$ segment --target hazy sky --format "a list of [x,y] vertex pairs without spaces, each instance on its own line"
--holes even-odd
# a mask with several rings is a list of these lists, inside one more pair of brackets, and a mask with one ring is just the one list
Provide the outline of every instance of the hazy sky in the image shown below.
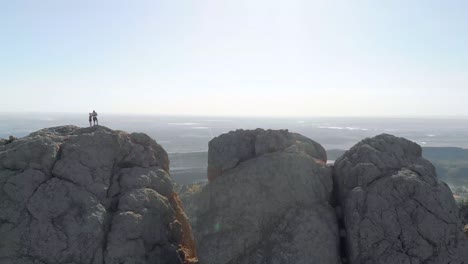
[[0,0],[0,112],[19,111],[88,112],[92,109],[102,112],[118,112],[172,114],[300,116],[419,115],[468,115],[468,1],[398,0],[339,1],[325,0],[284,1],[264,0],[105,0]]

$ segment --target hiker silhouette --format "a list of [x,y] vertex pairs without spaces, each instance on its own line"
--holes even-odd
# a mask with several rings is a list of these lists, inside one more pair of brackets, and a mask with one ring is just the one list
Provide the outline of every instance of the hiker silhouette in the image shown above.
[[92,115],[93,123],[93,125],[99,125],[97,116],[99,115],[97,113],[94,109],[91,115]]

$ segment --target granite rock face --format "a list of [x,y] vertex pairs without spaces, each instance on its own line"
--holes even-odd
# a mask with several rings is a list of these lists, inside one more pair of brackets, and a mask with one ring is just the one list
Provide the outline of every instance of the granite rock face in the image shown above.
[[169,164],[167,155],[163,148],[146,135],[112,130],[99,126],[81,129],[73,126],[65,126],[41,130],[7,144],[0,144],[0,238],[0,263],[32,263],[36,264],[71,263],[95,264],[108,263],[196,263],[196,254],[190,227],[176,195],[173,191],[168,172]]
[[434,167],[426,160],[421,157],[421,147],[405,139],[383,134],[360,142],[335,162],[334,177],[337,196],[342,208],[347,237],[346,245],[350,262],[354,264],[393,263],[405,263],[409,264],[424,263],[468,263],[468,250],[458,209],[449,187],[437,179]]
[[[421,157],[421,148],[411,141],[385,134],[363,140],[347,152],[330,167],[326,165],[326,153],[321,145],[301,135],[282,130],[255,129],[230,132],[213,139],[209,144],[208,184],[194,185],[181,190],[189,208],[200,260],[204,264],[299,264],[320,263],[329,264],[350,263],[355,264],[394,263],[417,264],[468,263],[468,245],[458,207],[448,186],[438,180],[433,165]],[[11,264],[150,264],[185,264],[198,262],[192,230],[169,176],[169,160],[163,148],[146,135],[112,130],[100,126],[81,129],[72,125],[41,130],[23,138],[11,140],[0,140],[0,263]]]
[[340,263],[338,227],[334,210],[330,203],[333,188],[331,170],[325,165],[326,155],[323,147],[311,140],[300,135],[291,133],[285,130],[278,131],[257,129],[257,130],[240,130],[219,136],[209,143],[209,157],[208,172],[210,181],[196,196],[197,211],[192,221],[201,263],[233,264],[238,263],[269,263],[273,264],[288,263]]
[[242,162],[254,158],[263,154],[271,153],[281,151],[289,148],[290,152],[298,150],[307,154],[312,158],[322,162],[326,162],[326,151],[321,145],[308,138],[296,133],[291,133],[286,130],[269,130],[257,129],[255,130],[238,130],[227,133],[215,138],[209,142],[208,163],[208,178],[210,181],[221,175],[228,170],[233,168]]

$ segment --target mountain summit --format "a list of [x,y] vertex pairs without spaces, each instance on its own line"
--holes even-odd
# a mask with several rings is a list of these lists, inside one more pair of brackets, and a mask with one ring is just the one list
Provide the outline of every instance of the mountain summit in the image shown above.
[[114,131],[104,127],[80,128],[71,125],[44,129],[14,141],[0,145],[0,255],[1,263],[61,263],[81,263],[85,264],[110,263],[157,263],[178,264],[196,262],[196,254],[190,227],[176,195],[173,191],[168,172],[169,168],[168,156],[162,147],[145,134]]

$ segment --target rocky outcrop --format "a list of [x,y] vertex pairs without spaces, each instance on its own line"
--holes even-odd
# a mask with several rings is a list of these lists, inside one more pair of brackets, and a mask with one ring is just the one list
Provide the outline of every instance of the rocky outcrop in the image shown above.
[[167,155],[163,148],[145,134],[118,132],[99,126],[81,129],[73,126],[66,126],[41,130],[28,136],[0,146],[0,238],[0,263],[9,263],[59,264],[68,263],[92,264],[111,263],[191,263],[196,261],[196,254],[190,227],[176,195],[173,191],[168,172],[169,164]]
[[286,130],[269,130],[258,129],[254,130],[239,130],[227,133],[215,138],[209,142],[208,165],[208,178],[210,182],[228,170],[235,167],[244,161],[249,160],[261,155],[281,151],[287,149],[300,151],[307,154],[318,162],[326,162],[326,152],[321,145],[308,138],[296,133],[291,133]]
[[317,143],[300,135],[283,130],[278,131],[257,129],[257,130],[240,130],[219,136],[209,143],[209,154],[208,175],[210,182],[197,195],[196,201],[197,207],[196,218],[192,219],[200,261],[202,263],[230,264],[241,263],[293,263],[297,264],[308,263],[340,263],[338,228],[334,210],[330,204],[332,193],[332,179],[331,170],[326,165],[326,154],[323,148]]
[[363,264],[384,263],[406,263],[410,264],[423,263],[468,263],[468,250],[456,203],[448,186],[438,180],[433,166],[426,160],[421,157],[421,148],[416,144],[404,139],[384,134],[376,137],[364,140],[345,153],[335,164],[334,175],[337,197],[342,208],[347,237],[346,242],[350,263]]
[[[209,144],[208,184],[191,186],[180,190],[189,208],[201,264],[254,264],[313,263],[336,264],[342,263],[362,264],[385,263],[430,264],[448,263],[457,264],[468,263],[468,238],[464,235],[460,212],[447,185],[439,181],[431,163],[421,157],[421,147],[410,141],[386,134],[364,140],[345,153],[332,167],[326,165],[326,153],[322,146],[308,138],[285,130],[268,130],[258,129],[230,132],[213,139]],[[197,255],[190,225],[169,177],[169,161],[165,150],[147,135],[135,133],[130,134],[101,127],[83,128],[66,126],[41,130],[19,139],[0,141],[0,263],[50,264],[155,263],[178,264],[197,263]]]

